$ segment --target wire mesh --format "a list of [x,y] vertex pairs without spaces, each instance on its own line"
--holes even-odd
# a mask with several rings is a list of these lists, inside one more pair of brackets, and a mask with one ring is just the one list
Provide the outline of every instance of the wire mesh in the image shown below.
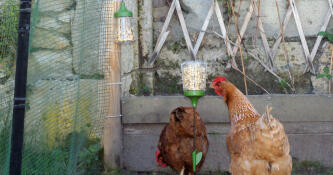
[[[120,55],[120,46],[114,42],[114,32],[113,15],[121,1],[117,0],[108,1],[104,0],[81,0],[77,1],[71,0],[34,0],[32,6],[28,74],[26,113],[25,120],[22,174],[101,174],[103,170],[103,156],[102,142],[104,117],[110,116],[110,100],[120,95],[119,88],[119,81],[111,82],[114,71],[110,66],[112,61],[120,62],[116,59]],[[17,28],[19,9],[19,0],[6,0],[0,2],[0,114],[0,174],[8,174],[10,147],[10,139],[15,65],[17,41]]]
[[14,68],[16,56],[17,34],[18,14],[18,5],[17,1],[4,0],[0,2],[0,156],[0,174],[4,174],[8,173],[9,161],[10,145],[11,121],[13,101],[14,86],[14,82],[15,70]]

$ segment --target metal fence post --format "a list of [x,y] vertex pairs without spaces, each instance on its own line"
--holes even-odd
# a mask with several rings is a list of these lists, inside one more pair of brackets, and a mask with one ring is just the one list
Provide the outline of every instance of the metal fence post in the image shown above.
[[20,0],[20,11],[18,31],[18,45],[17,49],[16,72],[15,80],[14,101],[13,111],[12,130],[11,142],[10,165],[10,175],[21,175],[22,155],[23,144],[24,126],[25,108],[27,73],[29,46],[30,19],[31,13],[31,0]]

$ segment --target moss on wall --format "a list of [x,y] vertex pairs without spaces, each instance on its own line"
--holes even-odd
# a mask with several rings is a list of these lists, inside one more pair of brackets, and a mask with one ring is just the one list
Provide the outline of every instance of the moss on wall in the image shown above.
[[91,119],[90,112],[88,111],[91,104],[89,100],[81,96],[76,102],[70,102],[69,99],[65,98],[61,102],[57,102],[54,104],[49,104],[42,116],[42,124],[44,137],[48,146],[52,148],[57,146],[62,145],[66,138],[66,136],[74,131],[80,132],[81,131],[91,127]]
[[165,95],[176,94],[180,94],[184,91],[182,90],[181,77],[179,76],[175,76],[168,73],[162,74],[164,75],[159,75],[157,72],[155,75],[155,80],[154,78],[155,83],[154,90],[155,94],[153,95]]

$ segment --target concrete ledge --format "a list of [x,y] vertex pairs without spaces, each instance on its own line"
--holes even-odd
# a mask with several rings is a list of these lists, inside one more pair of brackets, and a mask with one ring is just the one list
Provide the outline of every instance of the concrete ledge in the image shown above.
[[[273,116],[284,122],[289,122],[304,121],[308,122],[315,121],[333,121],[333,96],[303,95],[272,95],[270,96],[249,96],[250,100],[258,111],[258,112],[262,113],[267,105],[273,106]],[[179,106],[190,106],[191,104],[189,100],[181,96],[156,96],[152,97],[132,97],[123,99],[123,116],[124,114],[123,123],[167,123],[169,119],[169,115],[172,110],[173,109]],[[221,97],[212,96],[201,98],[198,105],[198,110],[205,123],[222,123],[229,122],[227,107]]]
[[[155,153],[157,146],[157,144],[162,127],[161,128],[152,130],[157,134],[152,135],[150,134],[132,134],[124,133],[123,167],[129,170],[145,172],[156,171],[165,171],[168,169],[157,167],[155,160]],[[288,138],[290,143],[291,153],[292,157],[295,157],[300,160],[307,160],[318,161],[327,166],[333,166],[333,152],[332,148],[333,138],[333,134],[288,134]],[[224,134],[214,134],[208,134],[209,144],[209,149],[203,169],[203,171],[211,171],[216,172],[224,170],[228,170],[230,160],[225,141],[226,135]],[[124,127],[128,130],[127,126]],[[208,128],[211,126],[205,126]]]

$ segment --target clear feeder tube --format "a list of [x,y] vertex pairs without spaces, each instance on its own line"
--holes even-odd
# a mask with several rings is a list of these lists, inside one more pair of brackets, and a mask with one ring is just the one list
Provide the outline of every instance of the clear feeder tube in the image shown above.
[[117,36],[116,40],[119,42],[125,42],[134,41],[134,35],[132,27],[133,27],[132,22],[133,17],[120,17],[118,18],[117,19],[117,28],[118,28],[117,32]]
[[197,61],[188,61],[181,64],[182,75],[183,87],[184,92],[187,91],[205,91],[206,89],[207,68],[207,64],[203,62]]
[[196,107],[198,102],[199,98],[205,95],[206,86],[207,68],[207,64],[203,62],[197,61],[189,61],[182,64],[181,63],[182,74],[183,88],[184,92],[184,96],[188,97],[191,99],[193,108],[194,107]]

